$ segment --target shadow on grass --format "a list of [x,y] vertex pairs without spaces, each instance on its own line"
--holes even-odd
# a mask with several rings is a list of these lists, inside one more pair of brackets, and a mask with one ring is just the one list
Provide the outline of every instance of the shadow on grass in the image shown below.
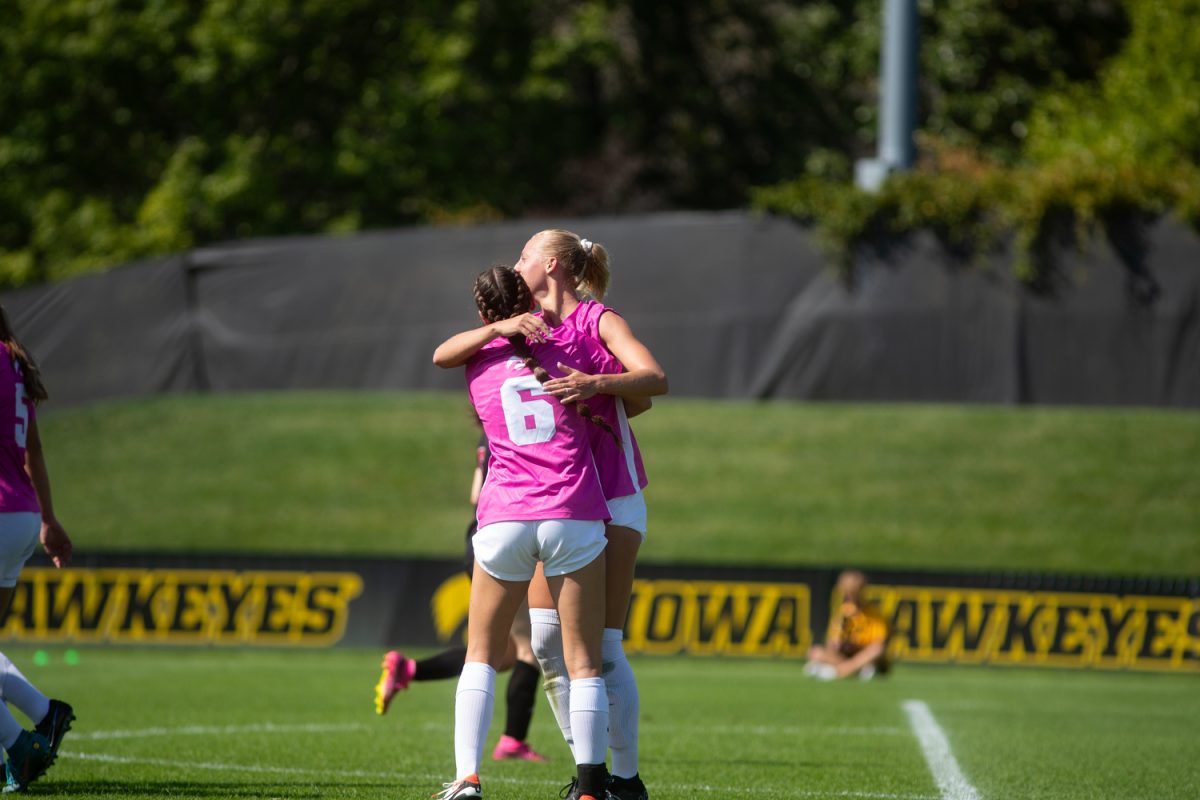
[[354,796],[361,792],[373,795],[379,792],[401,792],[412,787],[397,782],[355,783],[341,787],[335,792],[327,785],[305,782],[255,783],[208,781],[81,781],[60,780],[51,782],[39,782],[28,790],[30,795],[42,796],[150,798],[162,797],[181,798],[207,798],[211,797],[234,798],[287,798],[291,800],[323,799],[340,796]]

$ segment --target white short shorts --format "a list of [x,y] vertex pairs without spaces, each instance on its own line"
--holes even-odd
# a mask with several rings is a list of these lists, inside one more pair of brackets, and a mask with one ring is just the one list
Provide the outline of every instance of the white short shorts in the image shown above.
[[607,503],[612,520],[608,524],[630,528],[640,533],[644,542],[647,530],[647,509],[644,494],[639,491],[633,494],[608,500]]
[[473,538],[475,558],[483,569],[498,580],[523,581],[533,578],[537,561],[543,562],[545,576],[550,577],[568,574],[587,566],[606,548],[605,527],[603,521],[554,519],[555,520],[510,521],[493,523],[480,528]]
[[18,512],[16,513],[0,513],[0,588],[10,588],[15,586],[24,565],[40,541],[41,515],[36,512]]

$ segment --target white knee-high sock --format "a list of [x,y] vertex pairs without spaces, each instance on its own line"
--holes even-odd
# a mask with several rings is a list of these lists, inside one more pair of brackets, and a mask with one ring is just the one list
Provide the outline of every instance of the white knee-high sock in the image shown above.
[[35,725],[43,719],[49,710],[49,699],[32,684],[4,654],[0,653],[0,698],[14,705],[26,715]]
[[575,736],[574,755],[577,764],[605,764],[608,748],[608,728],[609,716],[607,695],[604,678],[584,678],[570,681],[570,713],[572,730]]
[[456,779],[461,779],[478,773],[486,737],[493,715],[496,672],[489,664],[478,662],[467,662],[463,668],[456,692],[455,713],[455,736]]
[[635,677],[622,645],[623,630],[614,628],[606,628],[603,633],[602,650],[602,671],[605,681],[609,706],[609,742],[612,753],[612,775],[630,779],[638,773],[638,727],[640,711],[640,698]]
[[570,682],[563,651],[560,620],[556,610],[532,608],[530,612],[531,624],[531,646],[542,670],[544,690],[554,716],[569,747],[574,751],[574,741],[571,722],[570,697]]

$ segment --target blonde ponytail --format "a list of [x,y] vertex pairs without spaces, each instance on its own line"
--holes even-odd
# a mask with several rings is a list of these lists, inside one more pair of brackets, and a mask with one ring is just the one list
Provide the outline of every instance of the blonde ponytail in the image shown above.
[[563,229],[548,229],[537,234],[543,238],[542,247],[545,252],[554,257],[565,266],[572,280],[572,288],[576,291],[598,300],[602,299],[608,289],[610,281],[609,254],[604,246]]

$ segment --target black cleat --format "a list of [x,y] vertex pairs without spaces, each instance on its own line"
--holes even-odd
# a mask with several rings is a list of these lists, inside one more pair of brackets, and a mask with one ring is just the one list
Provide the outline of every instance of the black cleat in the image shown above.
[[632,778],[624,778],[616,776],[611,776],[607,789],[609,800],[648,800],[648,794],[646,788],[639,775],[635,774]]
[[71,704],[51,698],[48,712],[42,720],[35,726],[35,731],[49,742],[51,763],[56,757],[63,737],[71,728],[71,723],[76,719]]

